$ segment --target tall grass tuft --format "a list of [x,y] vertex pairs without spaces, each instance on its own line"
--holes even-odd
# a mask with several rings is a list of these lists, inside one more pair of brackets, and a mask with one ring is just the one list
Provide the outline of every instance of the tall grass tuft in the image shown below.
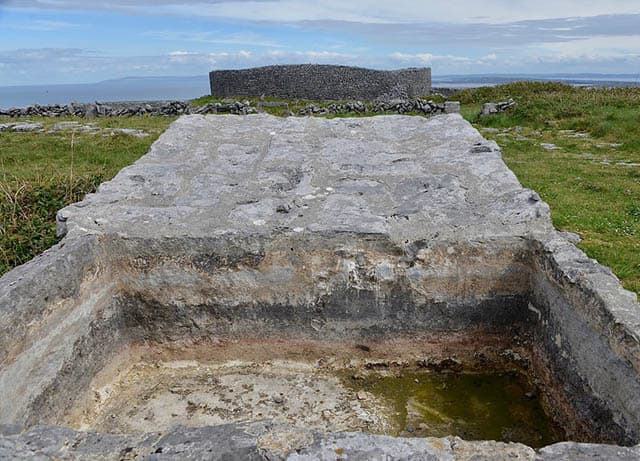
[[55,231],[55,217],[57,210],[71,203],[81,200],[85,194],[94,190],[106,178],[100,174],[77,177],[53,177],[35,182],[15,179],[11,181],[3,180],[0,187],[0,274],[28,261],[57,242]]

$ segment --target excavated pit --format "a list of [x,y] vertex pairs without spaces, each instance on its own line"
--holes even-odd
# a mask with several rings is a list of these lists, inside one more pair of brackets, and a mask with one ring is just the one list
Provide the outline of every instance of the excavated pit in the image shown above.
[[469,440],[489,439],[541,447],[562,440],[565,433],[545,414],[536,384],[528,377],[526,352],[499,348],[502,338],[489,338],[484,346],[465,344],[458,339],[444,338],[437,343],[411,340],[362,344],[310,341],[235,341],[224,344],[198,344],[130,348],[123,352],[93,379],[89,390],[61,422],[77,429],[114,433],[166,431],[177,425],[199,427],[265,419],[326,432],[356,431],[404,437],[443,437],[454,434]]
[[456,435],[468,440],[516,441],[537,448],[563,440],[634,445],[640,438],[638,303],[607,269],[590,260],[551,226],[548,208],[534,192],[523,189],[501,160],[499,150],[457,115],[433,118],[381,117],[360,120],[278,119],[274,117],[184,117],[174,124],[146,156],[81,203],[60,211],[58,218],[62,244],[1,278],[0,359],[0,422],[26,425],[47,424],[114,434],[170,432],[177,426],[209,427],[265,421],[328,434],[346,431],[416,438]]

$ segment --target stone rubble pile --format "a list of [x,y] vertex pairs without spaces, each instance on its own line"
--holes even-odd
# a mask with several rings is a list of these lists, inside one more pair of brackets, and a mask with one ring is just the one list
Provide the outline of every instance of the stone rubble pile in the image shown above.
[[356,113],[382,113],[393,112],[401,114],[414,112],[431,115],[442,113],[448,113],[460,111],[454,109],[455,103],[448,103],[438,104],[430,101],[419,99],[408,100],[402,99],[385,101],[378,101],[368,104],[359,101],[355,102],[338,103],[334,103],[327,106],[309,105],[298,111],[298,115],[318,115]]
[[459,112],[459,103],[455,102],[436,103],[430,100],[416,99],[394,99],[390,100],[380,100],[370,103],[355,101],[325,105],[310,104],[300,110],[295,114],[289,111],[287,103],[272,103],[259,101],[257,108],[250,101],[224,100],[222,102],[208,103],[200,107],[191,106],[188,102],[178,101],[147,103],[134,103],[130,102],[105,104],[101,103],[85,104],[51,105],[47,106],[37,105],[22,108],[0,109],[0,117],[8,118],[25,117],[63,117],[70,116],[90,118],[101,117],[153,115],[154,116],[177,116],[191,114],[226,114],[245,115],[263,112],[265,107],[284,107],[289,114],[302,116],[343,114],[354,113],[362,114],[391,113],[403,114],[408,113],[418,113],[428,115],[443,113]]
[[209,103],[197,108],[191,108],[191,114],[216,114],[221,113],[243,115],[257,113],[256,108],[251,106],[249,101],[238,102],[240,101],[222,101],[224,102]]
[[170,102],[150,103],[113,103],[105,104],[101,103],[83,104],[78,104],[72,103],[65,105],[36,105],[20,108],[0,109],[0,117],[29,117],[33,116],[48,117],[60,117],[71,116],[91,118],[95,117],[148,115],[169,116],[177,116],[191,113],[191,107],[188,102],[178,101],[168,101]]
[[503,102],[498,102],[496,103],[492,102],[484,103],[482,107],[482,111],[481,116],[487,116],[499,113],[502,113],[513,107],[517,104],[512,98],[508,100]]

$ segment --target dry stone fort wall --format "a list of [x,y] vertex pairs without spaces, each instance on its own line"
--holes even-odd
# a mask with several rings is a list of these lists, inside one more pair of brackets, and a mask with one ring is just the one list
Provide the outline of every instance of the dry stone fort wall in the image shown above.
[[225,97],[237,96],[258,97],[265,95],[287,99],[330,100],[362,100],[369,101],[377,99],[414,98],[429,94],[431,90],[431,68],[412,68],[390,71],[386,71],[344,66],[303,64],[305,65],[280,65],[238,70],[217,70],[210,73],[211,95]]

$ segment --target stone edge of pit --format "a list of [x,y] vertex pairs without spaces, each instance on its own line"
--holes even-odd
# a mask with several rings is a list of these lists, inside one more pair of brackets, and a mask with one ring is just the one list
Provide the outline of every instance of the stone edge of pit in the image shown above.
[[513,459],[542,461],[586,459],[631,460],[640,458],[640,445],[629,447],[562,442],[536,450],[521,444],[486,441],[468,442],[457,437],[435,438],[399,438],[359,433],[340,433],[326,434],[264,421],[245,425],[233,424],[195,428],[179,426],[167,432],[129,435],[102,434],[76,431],[65,427],[49,426],[36,426],[29,429],[13,425],[0,425],[0,459],[36,459],[40,460],[61,459],[75,460],[88,459],[120,460],[125,459],[168,460],[220,459],[231,460],[281,460],[356,459],[360,460],[383,459],[478,460]]

